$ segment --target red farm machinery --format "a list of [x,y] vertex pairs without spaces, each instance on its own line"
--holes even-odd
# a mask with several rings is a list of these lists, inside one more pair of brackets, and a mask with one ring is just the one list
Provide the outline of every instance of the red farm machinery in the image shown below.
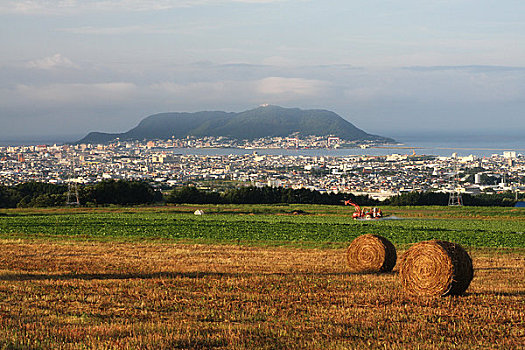
[[357,220],[367,220],[378,219],[382,217],[384,217],[380,208],[372,207],[366,207],[362,208],[358,205],[350,200],[345,200],[344,203],[346,205],[352,205],[355,209],[354,213],[352,215],[353,218]]

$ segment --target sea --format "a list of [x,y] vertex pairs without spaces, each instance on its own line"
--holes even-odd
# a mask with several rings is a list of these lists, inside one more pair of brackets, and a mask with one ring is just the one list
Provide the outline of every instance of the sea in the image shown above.
[[[381,147],[338,149],[244,149],[222,148],[176,148],[169,150],[175,154],[216,155],[235,155],[257,153],[263,155],[314,156],[322,156],[343,157],[359,155],[379,156],[393,154],[409,154],[443,156],[450,156],[455,153],[459,156],[473,155],[479,157],[490,157],[495,154],[502,155],[504,151],[514,151],[518,154],[525,155],[525,133],[517,132],[500,133],[470,134],[472,135],[443,133],[435,134],[423,134],[419,133],[390,135],[400,144]],[[0,139],[0,146],[12,146],[62,143],[73,142],[65,137],[51,139],[4,141]]]

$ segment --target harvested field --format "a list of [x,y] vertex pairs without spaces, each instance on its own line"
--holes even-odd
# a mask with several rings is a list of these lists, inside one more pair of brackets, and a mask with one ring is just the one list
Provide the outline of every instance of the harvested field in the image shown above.
[[405,295],[396,271],[388,274],[353,274],[348,272],[344,249],[310,249],[221,245],[195,245],[155,243],[87,242],[5,239],[0,245],[0,348],[82,349],[87,348],[164,348],[285,349],[402,348],[519,349],[525,341],[525,250],[479,249],[469,251],[475,268],[475,276],[465,296],[422,298]]

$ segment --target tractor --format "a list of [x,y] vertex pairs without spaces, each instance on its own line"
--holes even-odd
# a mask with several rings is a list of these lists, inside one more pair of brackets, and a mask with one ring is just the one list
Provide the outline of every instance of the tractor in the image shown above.
[[353,212],[352,217],[356,220],[365,220],[378,219],[382,217],[382,212],[380,208],[372,207],[371,209],[370,207],[366,208],[362,208],[358,205],[350,200],[345,200],[344,203],[346,205],[352,205],[355,209],[354,214]]

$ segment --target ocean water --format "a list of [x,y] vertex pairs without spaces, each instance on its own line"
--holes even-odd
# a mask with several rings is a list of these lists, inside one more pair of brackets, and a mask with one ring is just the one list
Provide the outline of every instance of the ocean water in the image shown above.
[[50,145],[57,144],[59,145],[67,143],[73,143],[82,138],[84,135],[73,134],[75,135],[54,135],[48,136],[20,137],[16,137],[9,139],[4,139],[0,138],[0,147],[12,146],[35,145]]
[[506,133],[479,133],[475,134],[461,133],[443,134],[445,133],[431,134],[412,134],[393,136],[396,140],[403,143],[407,147],[414,147],[417,154],[429,154],[443,156],[451,155],[453,153],[463,156],[472,154],[478,156],[490,156],[493,154],[501,154],[505,151],[515,151],[518,153],[525,154],[525,132],[514,131],[510,131]]

